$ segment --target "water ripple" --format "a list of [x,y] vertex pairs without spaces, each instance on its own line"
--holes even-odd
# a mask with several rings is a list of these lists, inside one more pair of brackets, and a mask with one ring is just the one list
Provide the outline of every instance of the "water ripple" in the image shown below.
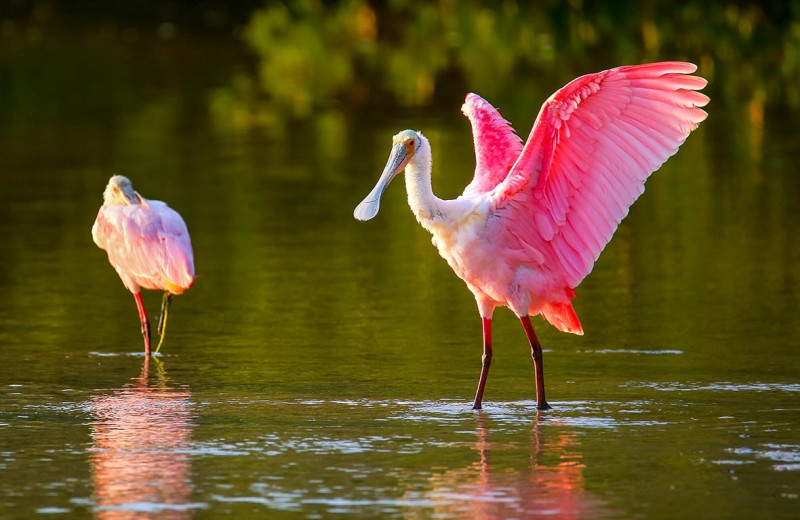
[[92,509],[96,512],[115,511],[124,512],[147,513],[157,513],[165,511],[184,511],[198,509],[205,509],[209,505],[203,502],[189,503],[175,503],[177,504],[158,502],[130,502],[117,505],[109,506],[97,506]]
[[777,471],[800,471],[800,445],[788,444],[764,443],[758,448],[741,447],[739,448],[732,448],[725,450],[732,454],[741,456],[746,459],[738,462],[739,464],[756,461],[753,459],[765,459],[773,463],[772,468]]
[[800,384],[794,383],[741,383],[723,382],[705,383],[659,382],[631,382],[624,386],[628,387],[643,388],[649,388],[661,391],[695,392],[700,391],[737,391],[760,392],[782,391],[783,392],[800,392]]
[[660,355],[682,355],[684,352],[680,350],[672,350],[668,349],[662,350],[649,350],[627,349],[598,349],[596,350],[589,349],[585,350],[579,350],[580,353],[597,354],[629,354]]

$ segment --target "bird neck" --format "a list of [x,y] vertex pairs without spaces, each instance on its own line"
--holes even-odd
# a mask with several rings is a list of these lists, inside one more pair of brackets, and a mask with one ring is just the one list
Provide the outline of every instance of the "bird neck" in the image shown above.
[[444,201],[433,194],[431,183],[431,153],[428,141],[423,138],[420,146],[405,168],[405,181],[409,204],[418,221],[427,229],[429,223],[445,217],[443,210]]

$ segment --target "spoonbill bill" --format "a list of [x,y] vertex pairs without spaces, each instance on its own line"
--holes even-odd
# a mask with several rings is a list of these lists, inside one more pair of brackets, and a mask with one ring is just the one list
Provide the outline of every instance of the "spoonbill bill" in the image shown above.
[[164,337],[170,302],[173,295],[181,294],[192,286],[195,278],[193,252],[187,227],[181,216],[164,202],[146,199],[133,189],[131,181],[124,176],[116,175],[110,178],[103,195],[104,200],[92,229],[92,236],[95,243],[107,252],[109,261],[119,275],[124,285],[134,295],[139,315],[146,357],[151,354],[150,335],[150,325],[141,296],[141,288],[164,291],[158,327],[159,341],[156,352],[160,349]]
[[405,130],[394,136],[390,157],[375,187],[356,208],[353,217],[364,222],[379,212],[380,198],[390,181],[404,169],[408,202],[419,223],[433,235],[432,241],[441,255],[474,294],[482,321],[483,335],[482,366],[473,408],[480,409],[492,355],[491,320],[495,306],[507,306],[520,319],[530,345],[534,364],[538,410],[550,409],[545,397],[542,351],[529,317],[538,314],[561,331],[582,335],[582,327],[572,305],[576,287],[585,277],[633,203],[643,192],[646,179],[677,151],[686,138],[708,115],[701,109],[710,99],[697,91],[706,86],[706,79],[691,75],[698,67],[685,62],[663,62],[614,68],[576,78],[544,101],[525,145],[491,104],[476,94],[468,94],[461,110],[471,122],[476,158],[475,175],[460,197],[450,201],[435,197],[431,187],[431,147],[420,131]]

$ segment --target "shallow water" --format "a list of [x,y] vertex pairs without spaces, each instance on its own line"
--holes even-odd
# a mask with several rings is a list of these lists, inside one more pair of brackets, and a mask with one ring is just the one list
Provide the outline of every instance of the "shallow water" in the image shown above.
[[[338,112],[294,124],[284,138],[220,127],[204,111],[206,99],[153,74],[140,83],[122,81],[95,88],[111,94],[76,108],[62,98],[55,113],[5,110],[0,129],[0,167],[5,185],[0,206],[0,293],[0,517],[17,519],[38,515],[109,518],[317,518],[338,517],[429,518],[791,518],[800,509],[800,387],[795,330],[800,323],[800,251],[795,129],[800,113],[768,114],[758,139],[747,111],[712,104],[710,118],[652,179],[579,291],[575,304],[587,335],[562,335],[539,319],[533,321],[545,348],[549,412],[535,412],[533,373],[523,332],[510,312],[497,310],[494,329],[495,355],[482,413],[469,410],[480,364],[480,323],[470,293],[441,260],[408,210],[401,180],[389,189],[379,217],[365,224],[354,221],[351,212],[381,172],[393,133],[412,125],[430,137],[435,158],[434,188],[441,196],[454,197],[468,181],[472,167],[470,131],[455,102],[427,113],[370,114]],[[166,200],[184,216],[192,235],[200,277],[192,290],[174,300],[165,347],[157,360],[144,360],[134,302],[89,236],[104,185],[112,173],[126,174],[145,197]],[[497,100],[504,114],[525,134],[535,115],[528,99]],[[158,310],[159,294],[144,295],[151,314]]]

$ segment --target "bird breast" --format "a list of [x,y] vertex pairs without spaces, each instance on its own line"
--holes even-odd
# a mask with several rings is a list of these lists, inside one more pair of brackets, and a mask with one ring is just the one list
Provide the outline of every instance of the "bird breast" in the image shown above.
[[542,285],[542,253],[523,241],[507,228],[501,220],[492,216],[490,205],[483,200],[472,204],[470,211],[446,211],[450,217],[427,222],[425,226],[433,235],[432,242],[459,278],[463,280],[479,301],[518,308],[520,313],[525,311],[534,295],[530,291],[538,292]]
[[449,212],[449,218],[440,219],[425,226],[432,234],[432,241],[441,255],[448,263],[458,277],[465,281],[473,292],[479,291],[484,294],[495,293],[492,287],[499,278],[506,278],[501,274],[507,270],[493,245],[493,238],[489,229],[489,211],[487,206],[482,204],[473,204],[470,211],[466,211],[456,214]]

